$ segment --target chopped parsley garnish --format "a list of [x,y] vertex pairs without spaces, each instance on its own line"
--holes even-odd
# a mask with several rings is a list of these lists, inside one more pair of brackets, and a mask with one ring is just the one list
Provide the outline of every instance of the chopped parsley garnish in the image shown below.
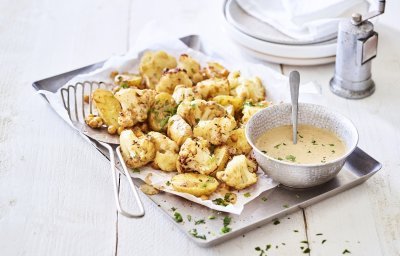
[[330,151],[333,153],[335,153],[335,150]]
[[324,234],[321,233],[317,233],[319,234],[316,234],[316,236],[320,236]]
[[133,167],[132,172],[136,173],[140,173],[140,169],[136,168],[134,168]]
[[205,224],[205,220],[204,219],[200,219],[200,220],[195,221],[195,225],[204,224]]
[[341,253],[343,254],[347,254],[347,253],[351,254],[352,253],[348,250],[346,249]]
[[292,230],[297,233],[298,232],[300,231],[297,230]]
[[195,237],[201,239],[206,240],[206,236],[204,235],[199,235],[197,231],[197,229],[193,229],[189,231],[190,234]]
[[273,223],[275,225],[281,224],[279,223],[281,222],[277,219],[275,219]]
[[316,140],[312,140],[312,144],[314,145],[318,145],[316,142]]
[[302,138],[303,138],[303,136],[299,134],[299,137]]
[[192,219],[192,216],[191,215],[187,215],[187,218],[190,223]]
[[173,207],[171,209],[172,211],[176,211],[177,208]]
[[281,143],[285,146],[288,144],[285,143]]
[[284,206],[283,204],[283,208],[289,208],[289,205],[285,204]]
[[125,89],[130,87],[129,86],[129,85],[125,83],[121,84],[121,87]]
[[170,186],[171,182],[170,184],[170,181],[167,181],[166,184],[168,186]]
[[215,198],[217,199],[212,200],[213,203],[217,205],[226,206],[229,204],[229,203],[224,200],[225,199],[219,198]]
[[303,252],[304,253],[310,253],[311,249],[310,251],[310,248],[306,248]]
[[261,200],[265,202],[266,201],[269,199],[265,197],[262,197]]
[[266,245],[266,249],[265,250],[267,251],[272,247],[271,244],[267,244],[269,245]]
[[213,220],[217,218],[214,216],[209,216],[208,218],[209,220]]
[[322,239],[322,244],[324,244],[327,240],[325,238],[323,241]]
[[227,192],[224,196],[224,200],[229,203],[231,202],[231,197],[233,194],[228,192],[228,194]]
[[296,157],[292,155],[288,155],[284,158],[286,158],[286,160],[288,160],[292,162],[295,162],[296,158]]
[[273,147],[277,149],[281,146],[281,145],[282,144],[278,144]]
[[279,160],[284,160],[280,157],[276,158]]
[[250,197],[252,195],[248,192],[244,194],[244,197]]
[[300,242],[303,243],[308,244],[308,241],[304,241],[306,240]]
[[336,145],[333,144],[329,144],[329,146],[333,146],[332,147]]
[[311,153],[311,151],[306,152],[309,153]]
[[255,247],[256,252],[257,251],[261,251],[261,248],[259,247]]
[[221,233],[227,233],[231,231],[231,229],[232,228],[228,227],[231,222],[231,217],[225,216],[223,220],[223,228],[221,228]]
[[265,154],[268,152],[264,150],[260,151]]
[[183,221],[183,219],[180,213],[179,212],[175,212],[174,215],[175,220],[178,224],[179,223]]

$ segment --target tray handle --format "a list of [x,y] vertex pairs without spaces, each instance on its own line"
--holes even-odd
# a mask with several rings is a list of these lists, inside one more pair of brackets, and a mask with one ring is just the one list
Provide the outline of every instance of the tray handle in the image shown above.
[[[101,145],[108,149],[110,157],[110,161],[112,174],[113,176],[114,194],[116,202],[116,206],[119,213],[124,216],[130,218],[139,218],[144,216],[145,214],[143,204],[138,194],[137,189],[134,184],[124,161],[122,160],[120,161],[131,189],[135,198],[135,202],[136,202],[139,209],[140,210],[136,213],[132,213],[128,212],[123,209],[122,209],[119,197],[116,175],[117,174],[115,166],[115,157],[113,149],[110,145],[105,143],[99,142]],[[119,159],[123,159],[122,158],[120,151],[120,147],[117,147],[116,151],[119,158]]]

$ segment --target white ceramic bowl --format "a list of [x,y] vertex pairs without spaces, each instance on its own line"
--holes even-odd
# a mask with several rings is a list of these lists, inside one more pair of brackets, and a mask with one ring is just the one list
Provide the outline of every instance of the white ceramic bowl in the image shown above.
[[262,153],[255,145],[258,138],[267,130],[277,127],[291,124],[291,104],[284,103],[266,108],[256,113],[249,121],[246,126],[246,136],[248,141],[252,147],[256,159],[261,168],[272,178],[278,182],[286,186],[296,188],[306,188],[322,184],[328,181],[336,176],[343,166],[348,156],[353,152],[357,145],[358,141],[358,134],[357,130],[351,121],[345,117],[322,106],[313,104],[300,103],[299,108],[298,123],[312,125],[316,127],[329,130],[337,135],[344,143],[346,147],[346,151],[343,156],[332,161],[324,163],[312,164],[299,164],[280,161]]

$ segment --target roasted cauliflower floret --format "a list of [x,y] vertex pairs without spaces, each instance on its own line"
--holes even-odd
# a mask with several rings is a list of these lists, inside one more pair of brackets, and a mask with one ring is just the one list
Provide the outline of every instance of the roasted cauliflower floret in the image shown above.
[[242,123],[245,124],[246,124],[253,115],[262,109],[268,107],[269,105],[269,103],[265,101],[263,101],[256,103],[246,102],[243,107],[242,114],[243,114],[242,119]]
[[145,135],[138,137],[134,134],[132,130],[123,130],[120,136],[120,142],[121,152],[124,160],[127,166],[131,168],[137,168],[141,167],[154,160],[156,152],[155,146],[150,137]]
[[144,87],[142,83],[142,78],[139,74],[125,73],[121,73],[123,74],[119,74],[114,77],[114,82],[115,84],[120,86],[123,88],[135,87],[140,89],[144,89]]
[[229,147],[225,145],[223,145],[215,147],[214,151],[214,155],[217,161],[217,164],[218,166],[215,172],[216,172],[224,170],[226,165],[229,160],[230,156]]
[[170,118],[169,118],[167,131],[167,135],[180,146],[184,143],[186,139],[192,137],[193,135],[192,129],[190,125],[180,116],[179,115],[175,115]]
[[240,97],[243,99],[253,102],[257,102],[265,99],[265,89],[260,79],[261,78],[255,77],[248,79],[240,79],[239,77],[239,83],[237,87],[233,90],[231,90],[231,94],[234,96]]
[[156,86],[156,91],[159,92],[165,92],[171,94],[173,94],[174,90],[177,85],[182,85],[186,87],[190,87],[192,86],[192,82],[189,77],[186,71],[182,69],[178,68],[173,69],[165,70],[159,81]]
[[179,148],[178,144],[166,136],[158,132],[152,132],[154,131],[148,133],[148,136],[150,136],[152,142],[154,143],[156,151],[155,158],[153,164],[153,168],[158,169],[169,172],[176,171],[176,162],[178,158],[178,154]]
[[158,83],[163,73],[164,69],[168,69],[175,68],[177,65],[176,58],[168,54],[164,51],[157,51],[155,52],[146,52],[142,57],[140,63],[139,70],[148,88],[155,89],[156,84]]
[[188,55],[186,54],[181,54],[178,60],[178,66],[176,67],[186,70],[187,74],[194,84],[198,82],[203,80],[203,77],[201,71],[201,67],[199,63]]
[[178,172],[196,172],[207,175],[213,172],[218,167],[216,159],[211,153],[209,147],[210,145],[208,141],[200,137],[188,138],[183,144],[180,149],[178,158],[177,165]]
[[195,92],[203,99],[207,99],[212,98],[218,95],[229,95],[230,91],[229,84],[227,80],[225,79],[217,78],[214,78],[210,79],[204,80],[196,84],[195,88]]
[[203,77],[208,78],[227,78],[228,74],[229,76],[229,71],[223,66],[220,64],[216,62],[207,62],[208,66],[203,69]]
[[240,71],[234,71],[232,72],[228,75],[227,79],[229,83],[230,87],[231,90],[236,88],[239,84],[239,80],[240,76],[241,76]]
[[189,125],[194,126],[201,120],[210,120],[216,117],[221,117],[226,115],[225,109],[220,105],[212,101],[208,102],[204,100],[197,99],[192,101],[183,101],[178,107],[177,112]]
[[165,132],[167,128],[167,124],[170,117],[176,113],[177,105],[175,101],[170,94],[162,92],[156,95],[153,106],[152,105],[149,112],[148,121],[149,127],[154,131],[160,131]]
[[219,171],[216,175],[218,179],[224,182],[231,187],[240,190],[248,187],[257,182],[257,174],[256,176],[257,163],[253,160],[248,159],[243,155],[239,155],[233,157],[228,163],[224,171]]
[[252,149],[250,145],[247,141],[244,128],[240,128],[231,132],[229,137],[226,142],[226,145],[229,146],[230,153],[234,155],[244,154],[247,155],[251,150]]
[[177,104],[179,104],[183,101],[186,100],[190,101],[196,99],[194,91],[192,87],[186,87],[183,85],[179,85],[177,86],[176,86],[172,95],[173,98]]
[[220,145],[226,142],[226,141],[230,135],[231,131],[235,129],[236,125],[235,119],[231,116],[227,115],[227,116],[211,119],[213,120],[201,120],[193,130],[193,134],[197,137],[201,137],[205,139],[214,145]]
[[115,94],[115,96],[121,104],[122,108],[122,112],[120,112],[120,116],[118,118],[118,124],[123,127],[131,127],[139,122],[143,122],[147,119],[150,108],[153,104],[156,93],[154,90],[145,89],[145,90],[131,88],[127,89],[122,89]]

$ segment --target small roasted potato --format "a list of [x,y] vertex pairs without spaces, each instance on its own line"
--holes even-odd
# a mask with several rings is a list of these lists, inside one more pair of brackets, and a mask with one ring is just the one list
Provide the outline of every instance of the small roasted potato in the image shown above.
[[183,144],[180,149],[177,164],[177,168],[178,172],[196,172],[207,175],[210,174],[217,169],[217,162],[215,156],[212,155],[210,151],[210,145],[208,141],[200,137],[192,138],[188,138]]
[[203,76],[203,77],[208,78],[227,78],[228,74],[229,76],[229,71],[223,66],[220,64],[216,62],[208,62],[208,66],[206,67],[202,70]]
[[172,96],[177,104],[179,104],[185,100],[189,100],[190,101],[195,99],[196,97],[194,91],[192,87],[187,87],[183,85],[179,85],[177,86],[176,86],[172,95]]
[[227,80],[226,79],[216,78],[212,78],[210,79],[204,80],[196,84],[195,88],[195,92],[203,99],[209,99],[214,97],[218,95],[229,95],[230,91],[229,84]]
[[231,154],[236,155],[242,154],[247,155],[252,149],[250,145],[247,141],[244,128],[238,128],[240,129],[233,130],[230,134],[229,138],[227,139],[226,144],[230,149]]
[[214,150],[214,155],[216,159],[218,167],[217,166],[216,172],[224,170],[227,163],[229,161],[230,155],[228,146],[224,145],[220,146],[217,146]]
[[172,186],[175,190],[179,192],[188,193],[198,197],[203,196],[211,195],[217,188],[219,183],[216,179],[210,176],[196,173],[186,173],[180,174],[174,176],[171,181]]
[[177,143],[166,136],[158,132],[149,132],[147,136],[150,136],[151,140],[154,144],[156,149],[156,153],[155,158],[153,164],[153,168],[168,172],[176,171],[176,163],[178,156],[179,147]]
[[175,115],[170,118],[169,118],[168,122],[167,135],[180,146],[184,143],[186,139],[192,137],[193,135],[192,129],[190,125],[180,116],[179,115]]
[[175,68],[177,64],[175,57],[171,56],[164,51],[157,51],[155,52],[146,52],[142,57],[140,61],[139,71],[143,78],[147,86],[147,88],[154,89],[156,85],[159,81],[163,73],[164,69],[168,69]]
[[235,129],[236,125],[236,121],[235,121],[234,117],[227,115],[228,116],[214,118],[211,120],[202,120],[193,128],[193,133],[195,137],[201,137],[205,139],[214,145],[220,145],[226,142],[231,132]]
[[201,71],[201,67],[199,63],[188,55],[186,54],[181,54],[178,60],[178,68],[186,70],[187,74],[194,84],[195,84],[199,82],[204,79],[203,78]]
[[113,93],[110,91],[102,89],[96,89],[92,94],[93,101],[98,111],[99,115],[107,126],[113,126],[117,128],[119,127],[118,120],[119,114],[122,110],[122,108],[120,102],[115,98]]
[[210,120],[216,117],[221,117],[227,114],[224,108],[220,105],[214,102],[210,101],[209,102],[199,99],[191,101],[183,101],[178,107],[177,112],[187,123],[193,127],[201,120]]
[[245,124],[246,124],[253,115],[262,109],[268,107],[269,105],[270,104],[266,101],[262,101],[260,102],[254,103],[250,102],[246,102],[243,106],[242,115],[243,113],[242,119],[242,123]]
[[190,87],[192,86],[192,82],[189,77],[185,70],[177,68],[173,69],[169,69],[164,71],[163,74],[160,79],[156,86],[156,91],[159,92],[165,92],[171,94],[173,94],[174,90],[177,85],[182,85],[186,87]]
[[216,96],[211,100],[223,106],[231,105],[233,106],[236,113],[240,111],[241,110],[243,106],[243,102],[242,98],[228,95],[220,95]]
[[135,87],[139,89],[143,89],[145,88],[143,84],[142,83],[142,78],[139,74],[125,73],[121,73],[123,74],[119,74],[114,77],[114,82],[115,84],[120,86],[123,88]]
[[240,97],[245,100],[250,101],[255,103],[264,100],[266,96],[265,88],[262,84],[261,79],[257,77],[252,77],[254,78],[246,79],[239,79],[239,85],[233,90],[231,90],[231,95],[235,96]]
[[153,105],[156,94],[157,93],[153,90],[146,89],[142,90],[133,88],[127,89],[121,89],[114,95],[121,104],[122,110],[118,118],[118,124],[123,127],[131,127],[137,123],[146,121],[147,119],[150,108]]
[[156,95],[154,101],[154,103],[150,109],[148,117],[148,123],[151,130],[165,132],[167,128],[167,124],[170,117],[176,113],[177,105],[175,101],[170,94],[162,92]]
[[154,160],[156,152],[155,146],[150,137],[145,135],[137,137],[132,130],[123,130],[120,136],[120,145],[122,156],[127,166],[131,168],[138,168],[143,166]]
[[223,171],[219,171],[216,175],[218,180],[225,182],[229,186],[239,190],[246,188],[256,183],[258,179],[256,173],[257,167],[257,163],[253,159],[249,159],[243,155],[239,155],[233,157],[228,163],[226,167]]

